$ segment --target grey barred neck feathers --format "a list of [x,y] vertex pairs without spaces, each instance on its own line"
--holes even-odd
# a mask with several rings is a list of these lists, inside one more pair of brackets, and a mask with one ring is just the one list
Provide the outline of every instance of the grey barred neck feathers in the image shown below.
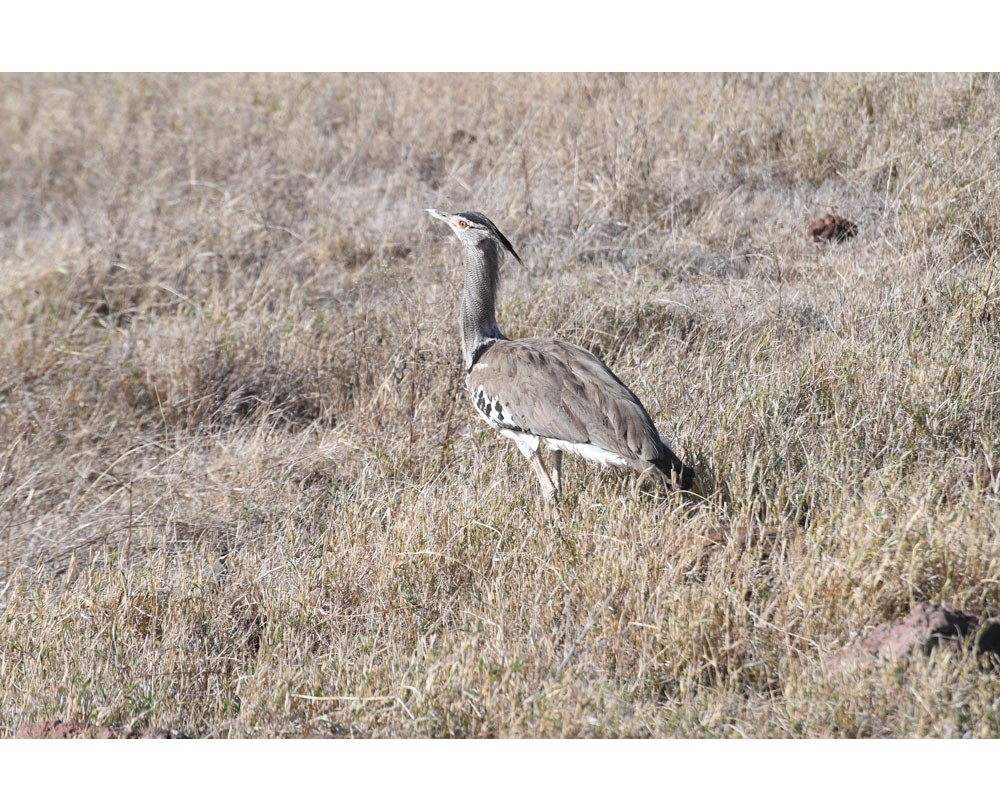
[[[463,245],[465,277],[461,311],[461,328],[467,387],[477,414],[504,436],[511,439],[528,460],[538,478],[544,499],[556,498],[560,490],[562,452],[567,451],[604,465],[627,466],[668,486],[690,487],[694,472],[677,458],[636,396],[603,362],[583,348],[554,339],[540,338],[508,340],[496,322],[496,302],[501,248],[521,262],[509,241],[489,219],[477,212],[446,213],[428,208],[430,215],[447,223]],[[542,444],[549,449],[552,466],[548,470],[538,455]]]
[[491,242],[484,242],[475,248],[467,248],[465,260],[465,286],[460,317],[463,343],[463,355],[466,369],[471,368],[475,354],[486,343],[505,338],[496,321],[496,292],[499,281],[499,263],[497,247]]

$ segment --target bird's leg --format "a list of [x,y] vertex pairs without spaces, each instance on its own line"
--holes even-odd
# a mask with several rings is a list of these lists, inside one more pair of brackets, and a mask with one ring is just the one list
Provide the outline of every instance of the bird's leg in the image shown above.
[[552,459],[552,469],[551,478],[557,494],[561,492],[561,468],[563,455],[563,451],[558,449],[552,451],[551,455]]
[[539,456],[540,443],[537,437],[523,434],[517,434],[510,437],[527,460],[538,478],[541,488],[542,496],[545,501],[551,501],[558,494],[558,489],[542,462]]
[[542,496],[545,501],[551,501],[558,495],[558,488],[553,482],[549,474],[541,460],[537,452],[530,454],[528,459],[539,480],[542,492]]

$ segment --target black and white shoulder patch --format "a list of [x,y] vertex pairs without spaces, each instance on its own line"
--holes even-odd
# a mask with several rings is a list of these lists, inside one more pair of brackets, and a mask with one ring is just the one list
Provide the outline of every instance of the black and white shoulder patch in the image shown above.
[[506,429],[520,432],[524,429],[513,422],[513,416],[509,409],[505,407],[500,398],[489,394],[482,386],[473,391],[469,391],[474,406],[479,414],[496,429]]

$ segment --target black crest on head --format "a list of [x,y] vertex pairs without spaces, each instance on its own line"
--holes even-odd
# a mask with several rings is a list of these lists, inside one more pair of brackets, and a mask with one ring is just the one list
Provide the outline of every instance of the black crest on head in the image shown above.
[[491,220],[484,215],[478,212],[459,212],[458,216],[462,217],[478,225],[485,227],[500,244],[522,265],[524,264],[509,241]]

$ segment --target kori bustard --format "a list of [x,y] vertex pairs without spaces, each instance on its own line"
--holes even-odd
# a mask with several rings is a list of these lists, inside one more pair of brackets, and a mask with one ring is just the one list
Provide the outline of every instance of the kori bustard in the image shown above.
[[[450,225],[464,249],[465,279],[460,319],[466,385],[476,412],[500,433],[513,441],[529,462],[538,478],[544,500],[554,499],[560,492],[562,455],[565,450],[601,464],[630,467],[669,486],[690,487],[694,471],[681,462],[658,431],[640,400],[604,363],[586,349],[552,338],[507,339],[497,324],[495,310],[501,251],[506,251],[523,265],[510,242],[489,219],[479,212],[448,213],[428,208],[428,213]],[[551,470],[546,469],[538,453],[543,442],[551,452]]]

